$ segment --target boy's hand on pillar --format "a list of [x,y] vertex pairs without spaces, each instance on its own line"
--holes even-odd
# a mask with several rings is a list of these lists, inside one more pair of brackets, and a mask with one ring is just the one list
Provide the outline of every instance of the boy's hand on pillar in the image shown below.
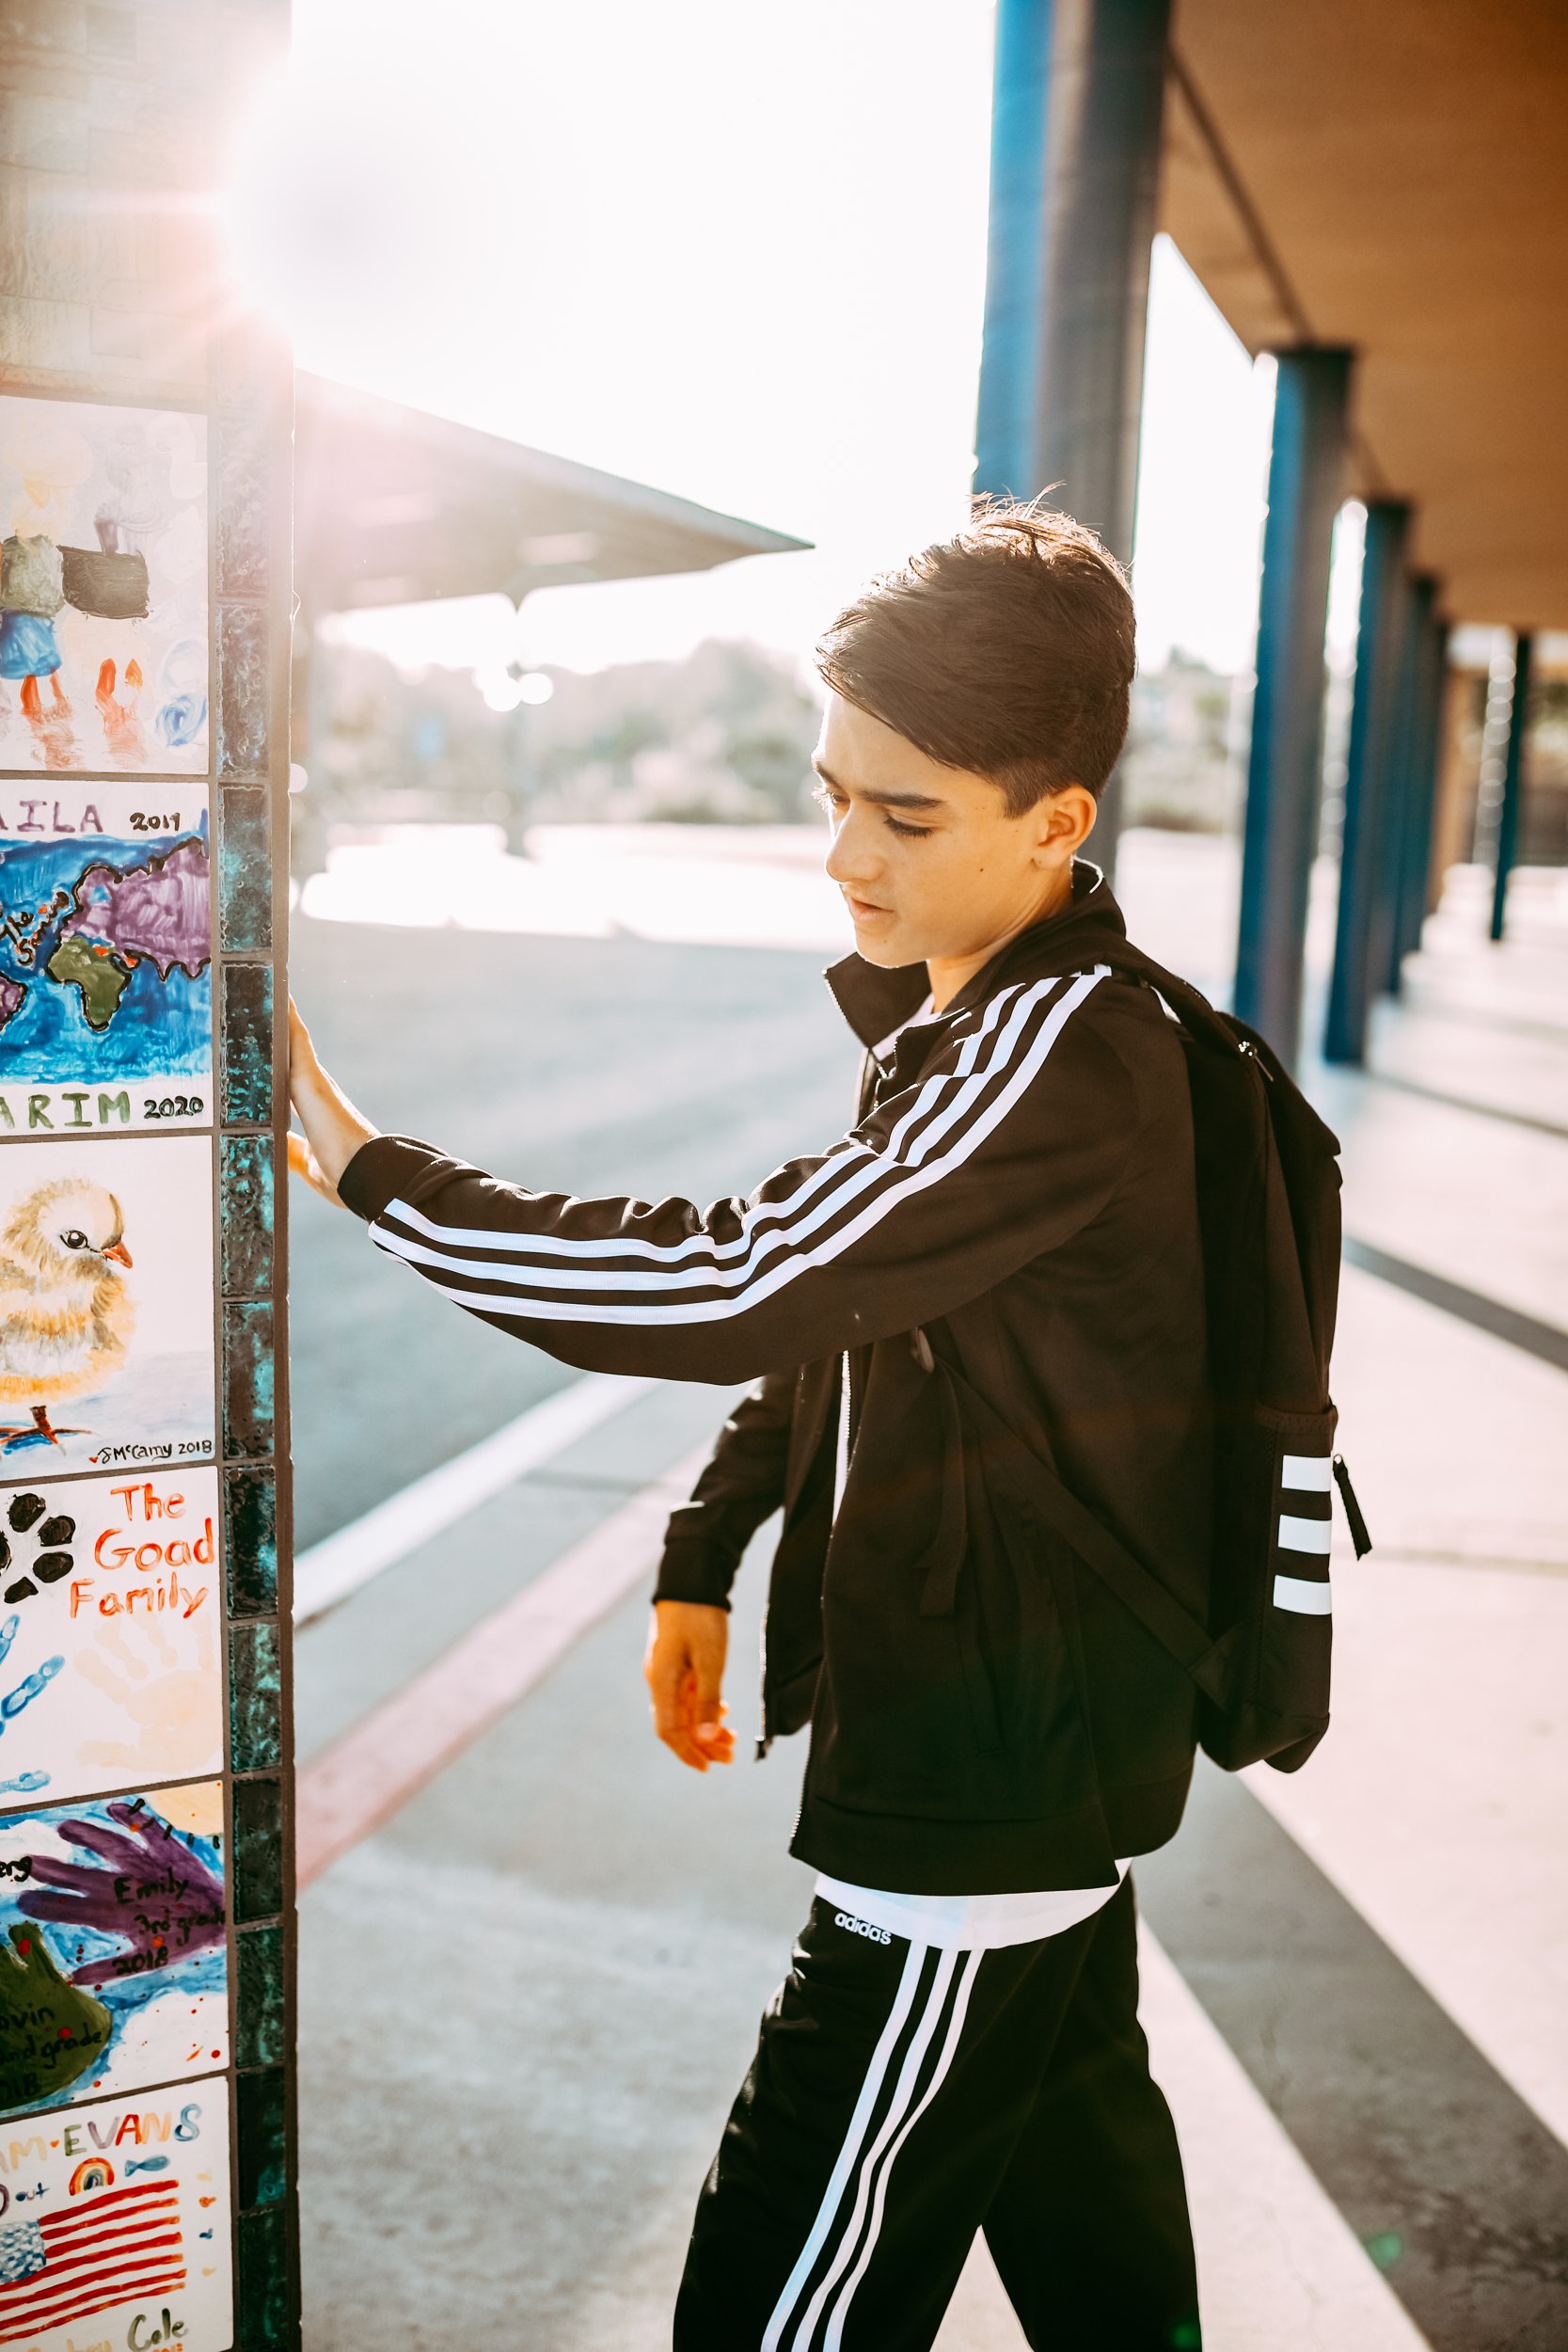
[[724,1722],[728,1711],[721,1696],[727,1645],[728,1616],[721,1607],[662,1599],[654,1605],[644,1665],[657,1735],[683,1763],[702,1772],[712,1763],[728,1764],[734,1757],[734,1735]]
[[304,1140],[290,1135],[289,1143],[290,1168],[326,1199],[341,1205],[337,1184],[347,1165],[364,1144],[375,1138],[377,1132],[354,1106],[319,1062],[308,1028],[290,998],[289,1089],[292,1105],[305,1132]]
[[287,1135],[288,1161],[290,1170],[334,1206],[344,1206],[335,1184],[327,1180],[305,1136],[292,1131]]

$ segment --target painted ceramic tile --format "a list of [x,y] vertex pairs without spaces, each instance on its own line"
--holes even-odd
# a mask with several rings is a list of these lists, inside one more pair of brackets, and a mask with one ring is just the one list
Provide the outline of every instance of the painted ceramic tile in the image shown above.
[[132,2090],[194,2075],[228,2063],[228,2013],[222,1785],[209,1780],[155,1792],[0,1816],[0,2115]]
[[0,1134],[213,1123],[213,1073],[209,830],[205,785],[148,787],[113,778],[38,787],[23,782],[0,785]]
[[16,1143],[0,1149],[0,1481],[31,1483],[58,1470],[143,1469],[211,1456],[214,1434],[212,1142],[205,1136],[171,1136],[154,1140]]
[[0,1493],[0,1809],[47,1790],[52,1804],[125,1787],[214,1773],[222,1768],[223,1695],[219,1582],[216,1561],[217,1482],[214,1470],[195,1466],[183,1470],[25,1486]]
[[0,768],[79,772],[206,773],[208,705],[206,421],[184,413],[77,402],[0,399]]
[[25,2344],[31,2352],[227,2352],[233,2340],[230,2229],[229,2090],[222,2077],[182,2090],[36,2117],[30,2129],[0,2135],[0,2344]]

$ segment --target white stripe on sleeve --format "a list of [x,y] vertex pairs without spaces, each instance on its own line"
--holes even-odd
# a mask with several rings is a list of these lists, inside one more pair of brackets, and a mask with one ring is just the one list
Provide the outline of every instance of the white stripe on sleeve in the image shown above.
[[[807,1217],[798,1217],[801,1195],[784,1203],[763,1203],[748,1214],[744,1233],[725,1245],[699,1233],[667,1250],[664,1271],[633,1273],[602,1267],[603,1254],[627,1249],[621,1237],[605,1242],[486,1232],[484,1239],[504,1263],[453,1258],[447,1249],[427,1248],[390,1228],[414,1221],[417,1213],[394,1200],[370,1230],[381,1248],[416,1265],[435,1288],[463,1306],[509,1319],[667,1326],[725,1320],[749,1311],[809,1269],[832,1262],[877,1226],[888,1213],[958,1169],[1008,1115],[1041,1069],[1071,1013],[1104,975],[1104,967],[1080,977],[1053,1002],[1021,1054],[1020,1041],[1054,981],[1026,992],[988,1058],[956,1088],[954,1073],[933,1083],[956,1090],[900,1161],[859,1146],[823,1163],[845,1179]],[[799,1243],[874,1185],[880,1187],[858,1213],[808,1250]],[[562,1302],[548,1295],[559,1289],[615,1292],[615,1303]],[[732,1291],[728,1297],[657,1301],[691,1285]],[[545,1250],[577,1263],[548,1269],[518,1261]],[[448,1243],[472,1234],[420,1219]],[[704,1254],[697,1264],[676,1265],[668,1259],[695,1248]],[[472,1291],[442,1275],[490,1283],[494,1288]],[[718,1262],[739,1248],[750,1261],[731,1267]],[[927,1157],[934,1143],[952,1133],[952,1141],[938,1157]],[[814,1189],[822,1172],[820,1167],[807,1183]]]

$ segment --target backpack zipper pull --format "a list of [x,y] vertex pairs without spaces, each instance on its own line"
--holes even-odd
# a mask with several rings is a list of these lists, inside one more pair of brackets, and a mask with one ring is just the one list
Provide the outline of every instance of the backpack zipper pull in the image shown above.
[[1342,1455],[1337,1453],[1332,1457],[1333,1475],[1339,1491],[1355,1554],[1358,1560],[1368,1555],[1373,1548],[1371,1539],[1353,1486],[1347,1466]]

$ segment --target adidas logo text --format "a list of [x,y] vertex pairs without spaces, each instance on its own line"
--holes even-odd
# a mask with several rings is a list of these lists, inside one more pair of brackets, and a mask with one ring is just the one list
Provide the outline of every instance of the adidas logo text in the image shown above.
[[840,1928],[872,1941],[884,1945],[890,1945],[893,1939],[889,1931],[840,1911],[834,1915],[834,1924]]

